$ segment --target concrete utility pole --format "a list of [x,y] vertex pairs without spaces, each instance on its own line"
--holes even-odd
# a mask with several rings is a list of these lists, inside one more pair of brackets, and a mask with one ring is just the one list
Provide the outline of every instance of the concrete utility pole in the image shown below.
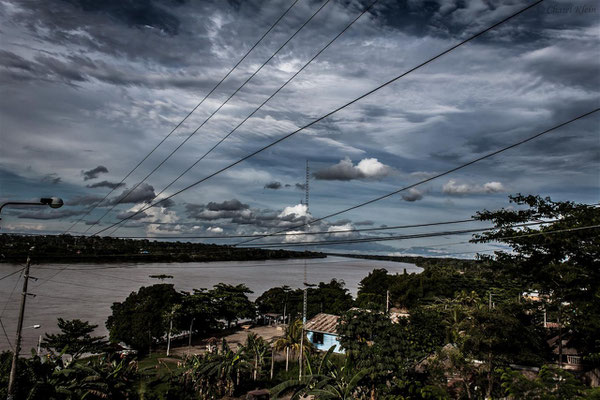
[[304,323],[302,326],[301,335],[300,348],[299,367],[299,379],[303,378],[302,377],[303,368],[303,352],[304,332]]
[[389,290],[387,290],[386,293],[386,313],[390,312],[389,311]]
[[189,337],[189,342],[188,346],[190,349],[191,350],[192,341],[192,337],[193,325],[195,318],[192,318],[190,326]]
[[171,313],[170,324],[168,334],[168,338],[166,355],[167,357],[171,354],[170,353],[171,336],[173,321],[173,316]]
[[21,344],[21,338],[26,300],[28,295],[27,291],[28,287],[29,274],[31,261],[30,257],[28,256],[24,272],[24,278],[20,308],[17,326],[16,341],[12,361],[9,379],[7,400],[14,400],[15,382],[17,370],[17,365]]

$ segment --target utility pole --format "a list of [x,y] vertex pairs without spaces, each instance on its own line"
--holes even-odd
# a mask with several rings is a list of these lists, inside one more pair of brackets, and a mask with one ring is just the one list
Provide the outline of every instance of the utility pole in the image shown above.
[[387,290],[386,293],[386,313],[390,312],[389,311],[389,290]]
[[171,313],[170,324],[168,334],[168,338],[166,355],[167,357],[171,354],[170,353],[171,336],[173,321],[173,316]]
[[[301,334],[300,346],[299,367],[299,379],[303,378],[302,377],[303,369],[303,349],[305,329],[305,325],[307,321],[307,291],[309,285],[307,281],[307,269],[306,256],[304,259],[304,279],[303,302],[303,316]],[[307,158],[306,163],[305,195],[306,215],[307,220],[308,218],[309,206],[309,181],[310,177],[309,168],[309,163]],[[307,249],[305,245],[304,250],[306,254]],[[306,226],[309,228],[309,225]]]
[[195,318],[192,318],[190,326],[189,337],[189,342],[188,346],[190,349],[191,350],[192,341],[192,337],[193,325]]
[[26,265],[24,271],[24,278],[20,308],[17,326],[16,341],[12,361],[10,375],[9,379],[7,400],[13,400],[15,391],[15,382],[17,370],[17,365],[21,342],[21,336],[23,325],[24,316],[28,285],[29,275],[31,260],[28,254]]
[[299,379],[302,379],[303,365],[303,352],[304,332],[304,322],[302,325],[301,335],[300,348],[299,367]]
[[275,351],[274,346],[271,346],[271,361],[270,376],[270,380],[273,380],[274,372],[274,365]]

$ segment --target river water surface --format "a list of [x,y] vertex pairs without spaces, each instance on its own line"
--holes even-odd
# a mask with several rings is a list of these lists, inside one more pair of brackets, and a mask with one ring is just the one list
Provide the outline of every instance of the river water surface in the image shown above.
[[[22,351],[26,354],[37,345],[38,337],[45,332],[52,333],[57,331],[56,318],[86,320],[98,326],[95,334],[106,335],[105,321],[111,313],[112,302],[122,301],[132,292],[142,287],[162,282],[148,276],[163,274],[172,275],[174,279],[167,279],[163,282],[174,284],[177,290],[190,291],[195,288],[209,288],[220,282],[232,284],[244,283],[254,292],[249,297],[253,300],[269,288],[285,285],[295,288],[301,287],[304,280],[304,266],[306,262],[307,281],[311,283],[328,282],[333,278],[344,281],[351,293],[355,298],[360,280],[375,268],[385,268],[391,273],[402,273],[405,268],[408,273],[420,272],[421,268],[405,263],[336,257],[329,257],[322,259],[296,259],[238,262],[180,263],[56,264],[32,265],[31,274],[37,281],[30,280],[28,292],[37,296],[28,296],[24,322]],[[22,282],[18,273],[0,281],[0,317],[9,339],[14,344]],[[15,264],[0,264],[0,277],[23,267]],[[9,348],[4,332],[0,331],[0,351]],[[40,329],[33,329],[32,325],[41,325]]]

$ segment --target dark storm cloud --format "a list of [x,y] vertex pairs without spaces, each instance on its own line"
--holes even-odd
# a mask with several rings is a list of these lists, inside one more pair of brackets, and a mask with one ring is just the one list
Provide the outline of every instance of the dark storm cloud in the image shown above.
[[[263,190],[263,184],[278,179],[301,191],[305,158],[322,166],[335,166],[348,155],[353,159],[327,177],[344,183],[315,181],[314,214],[325,215],[332,204],[351,205],[375,193],[391,191],[398,182],[396,171],[442,171],[477,154],[492,151],[597,106],[598,77],[591,74],[597,66],[597,16],[544,14],[543,4],[400,81],[304,131],[308,133],[245,162],[255,173],[237,178],[234,185],[221,175],[201,190],[182,195],[186,209],[169,209],[170,216],[189,219],[205,229],[212,226],[249,233],[298,225],[306,220],[293,214],[282,216],[281,209],[297,196],[287,190]],[[65,186],[80,179],[78,172],[96,164],[111,165],[111,172],[128,170],[130,163],[165,135],[229,69],[288,5],[288,0],[224,2],[220,1],[173,3],[158,0],[93,2],[89,0],[25,1],[0,2],[4,51],[0,50],[0,71],[7,93],[0,101],[8,151],[0,155],[8,170],[21,171],[22,159],[33,165],[18,182],[38,181],[48,171],[57,172]],[[465,37],[525,6],[510,0],[480,2],[442,1],[381,2],[346,33],[247,125],[206,166],[207,170],[219,169],[215,160],[232,161],[275,138],[352,99]],[[507,182],[512,190],[530,189],[581,199],[580,193],[596,193],[598,159],[597,119],[579,122],[566,133],[504,155],[493,163],[482,162],[468,172],[479,176],[459,175],[449,189],[455,197],[465,182],[480,193],[483,182]],[[212,120],[216,133],[249,114],[252,106],[277,87],[328,38],[332,36],[370,0],[330,2],[323,15],[292,43]],[[301,1],[205,105],[212,107],[225,98],[320,5],[312,1]],[[405,192],[409,216],[395,206],[359,210],[348,218],[368,219],[375,226],[397,220],[412,224],[418,216],[454,214],[479,205],[476,200],[494,202],[494,196],[463,196],[454,206],[438,201],[418,201],[418,195]],[[395,173],[382,181],[366,180],[369,168],[360,169],[357,162],[367,157],[384,161]],[[37,195],[15,184],[2,182],[12,197]],[[172,165],[194,155],[201,145],[190,142]],[[95,203],[91,197],[80,196],[71,201],[82,206]],[[439,201],[443,181],[428,196]],[[231,196],[231,185],[241,201],[219,202]],[[79,185],[66,194],[85,194],[86,190]],[[154,195],[154,189],[140,194],[142,201]],[[133,215],[123,206],[118,217]],[[421,177],[403,176],[410,184]],[[202,108],[192,118],[203,119]]]
[[102,197],[98,196],[89,195],[85,195],[83,196],[77,196],[73,198],[69,199],[65,201],[65,204],[69,206],[90,205],[94,204],[102,200]]
[[49,211],[27,212],[18,214],[18,218],[23,219],[50,220],[57,219],[62,219],[84,214],[86,212],[83,210],[62,209],[64,210]]
[[89,180],[97,178],[101,173],[108,173],[108,169],[104,166],[101,165],[97,166],[97,167],[87,171],[82,171],[82,175],[84,176],[84,180]]
[[[563,46],[555,44],[547,47],[530,52],[523,57],[527,69],[533,75],[537,77],[543,77],[545,81],[557,83],[563,86],[572,86],[586,89],[591,87],[595,88],[600,87],[600,58],[595,44],[583,42],[576,47],[567,49]],[[570,56],[565,57],[566,53]]]
[[155,198],[156,196],[153,186],[147,183],[143,183],[131,191],[130,189],[126,189],[119,195],[111,199],[108,203],[109,205],[122,204],[133,204],[141,202],[148,202]]
[[62,56],[50,55],[39,55],[28,60],[8,51],[1,51],[0,56],[0,65],[6,69],[6,79],[18,81],[35,80],[62,82],[75,85],[79,83],[96,81],[118,86],[134,86],[152,88],[178,88],[190,90],[202,89],[210,85],[211,80],[200,77],[195,77],[180,71],[168,76],[157,74],[148,75],[142,74],[134,69],[120,69],[101,59],[93,59],[87,56],[75,55]]
[[86,187],[91,188],[95,188],[106,187],[111,189],[115,189],[124,185],[126,184],[122,182],[119,183],[115,182],[110,182],[105,180],[105,181],[98,182],[93,184],[86,185]]
[[[414,36],[431,36],[464,38],[465,34],[472,34],[524,7],[528,4],[520,4],[510,0],[506,0],[490,2],[451,0],[432,0],[421,2],[405,0],[380,3],[375,9],[378,21],[398,30]],[[532,42],[548,36],[543,30],[527,30],[532,26],[540,26],[542,21],[552,22],[560,17],[561,25],[553,24],[557,29],[569,30],[572,26],[590,26],[594,24],[593,13],[589,15],[579,15],[575,12],[570,12],[566,17],[560,13],[553,13],[552,8],[573,8],[574,3],[580,3],[569,0],[564,0],[540,4],[527,11],[511,22],[510,26],[502,26],[479,40],[494,41],[500,43],[507,43],[511,41],[524,42]]]
[[415,188],[411,188],[406,192],[401,195],[402,199],[408,202],[414,202],[423,199],[423,192]]
[[281,188],[282,186],[281,182],[275,181],[268,183],[263,187],[266,189],[270,189],[277,190]]
[[144,212],[137,214],[136,215],[134,211],[128,211],[120,213],[115,216],[119,219],[137,220],[142,219],[148,217],[148,215]]
[[370,226],[374,225],[374,221],[370,220],[365,220],[363,221],[359,221],[354,223],[354,225],[359,226]]
[[336,226],[344,225],[352,223],[353,222],[349,219],[343,219],[341,220],[335,221],[331,223],[331,225]]
[[268,228],[272,227],[277,228],[286,227],[305,222],[305,217],[292,213],[285,215],[280,211],[265,209],[252,208],[247,204],[242,203],[236,199],[219,202],[210,202],[206,205],[189,203],[185,206],[187,216],[195,220],[204,221],[229,220],[230,224]]
[[57,184],[61,182],[62,178],[56,175],[58,174],[54,173],[52,174],[45,175],[42,179],[42,183],[43,182],[54,184]]
[[184,0],[165,0],[161,1],[153,0],[139,0],[133,1],[111,0],[96,1],[92,0],[62,0],[71,4],[86,13],[93,14],[108,15],[114,19],[132,27],[151,27],[156,28],[170,35],[175,35],[178,33],[180,22],[176,16],[170,13],[168,9],[174,6],[184,3]]
[[306,189],[306,185],[304,184],[299,183],[295,183],[295,188],[298,190],[304,191]]
[[237,211],[250,208],[248,204],[241,203],[238,199],[233,199],[231,200],[227,200],[220,203],[213,202],[209,202],[206,207],[209,211]]

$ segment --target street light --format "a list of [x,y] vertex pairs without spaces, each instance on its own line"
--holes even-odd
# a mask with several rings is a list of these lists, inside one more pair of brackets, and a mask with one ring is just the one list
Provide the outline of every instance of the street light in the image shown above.
[[8,205],[46,205],[54,209],[61,208],[64,204],[62,199],[58,197],[50,197],[46,198],[41,198],[39,202],[7,202],[0,205],[0,215],[3,208]]

